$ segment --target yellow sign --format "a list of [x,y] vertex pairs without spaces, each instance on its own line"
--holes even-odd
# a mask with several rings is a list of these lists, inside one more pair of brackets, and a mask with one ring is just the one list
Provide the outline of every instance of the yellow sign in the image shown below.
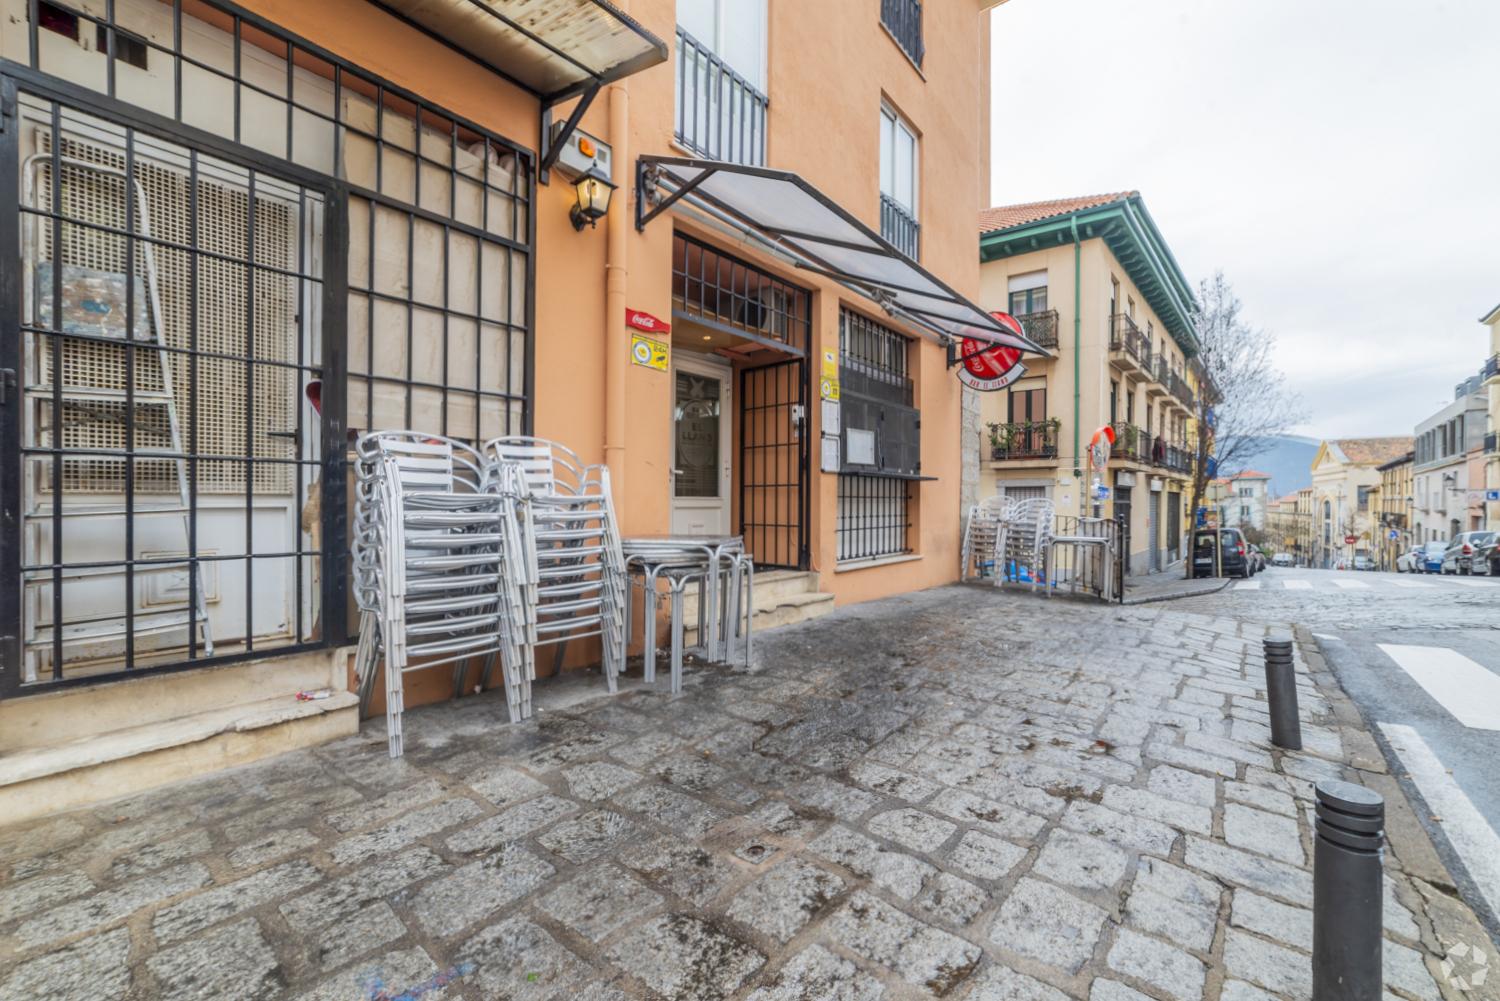
[[835,350],[824,350],[823,355],[822,377],[820,381],[820,393],[822,398],[837,401],[839,397],[839,385],[837,357]]
[[662,371],[667,371],[669,364],[668,359],[669,343],[641,334],[632,334],[631,359],[632,363]]
[[1286,544],[1287,548],[1291,548],[1295,546],[1296,540],[1289,536],[1286,540]]

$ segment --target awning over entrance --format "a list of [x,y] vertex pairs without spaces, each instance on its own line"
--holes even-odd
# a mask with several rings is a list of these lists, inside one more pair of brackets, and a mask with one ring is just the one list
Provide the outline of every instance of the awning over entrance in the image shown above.
[[856,287],[897,317],[924,329],[942,343],[953,344],[966,338],[1047,356],[1044,349],[995,320],[990,314],[939,280],[794,172],[690,158],[644,155],[637,160],[638,201],[636,227],[640,229],[680,200],[728,216],[748,229],[763,235],[772,246],[793,257],[798,266]]
[[604,0],[373,0],[378,6],[475,59],[541,97],[547,106],[668,60],[666,44]]

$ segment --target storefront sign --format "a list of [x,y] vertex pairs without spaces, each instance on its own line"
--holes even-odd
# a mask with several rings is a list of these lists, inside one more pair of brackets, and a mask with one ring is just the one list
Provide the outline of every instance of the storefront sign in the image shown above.
[[[958,377],[962,383],[978,391],[989,392],[997,391],[1013,383],[1025,374],[1027,368],[1019,362],[1020,350],[1002,346],[985,347],[986,342],[964,338],[960,345],[960,356],[963,360],[958,372]],[[1023,336],[1025,331],[1014,317],[1002,312],[992,312],[991,316],[1004,326]]]
[[626,308],[626,322],[628,326],[649,332],[663,334],[670,332],[670,325],[658,318],[647,312]]
[[823,362],[820,383],[820,397],[825,400],[838,401],[840,392],[837,356],[834,350],[825,349],[823,353]]
[[666,372],[669,365],[669,347],[667,342],[639,334],[633,334],[631,338],[631,363]]

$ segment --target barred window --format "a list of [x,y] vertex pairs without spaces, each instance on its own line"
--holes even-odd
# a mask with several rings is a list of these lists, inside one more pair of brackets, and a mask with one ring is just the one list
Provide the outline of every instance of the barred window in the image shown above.
[[837,559],[841,562],[904,554],[908,551],[910,481],[898,478],[840,474],[838,484]]

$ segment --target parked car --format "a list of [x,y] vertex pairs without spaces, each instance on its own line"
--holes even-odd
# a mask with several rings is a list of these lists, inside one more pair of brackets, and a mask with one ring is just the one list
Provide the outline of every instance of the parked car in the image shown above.
[[1424,544],[1421,548],[1418,564],[1421,572],[1428,573],[1441,573],[1443,558],[1448,546],[1447,542],[1439,540],[1433,540]]
[[1421,546],[1412,546],[1398,556],[1396,563],[1396,571],[1406,573],[1417,573],[1421,572],[1420,566],[1422,559],[1423,550]]
[[1192,532],[1193,577],[1212,577],[1215,571],[1215,542],[1219,547],[1219,570],[1221,575],[1226,577],[1235,576],[1249,578],[1253,572],[1249,546],[1237,529],[1202,530]]
[[1467,575],[1471,574],[1471,559],[1477,549],[1494,541],[1496,533],[1480,531],[1458,533],[1448,544],[1443,555],[1440,568],[1442,574]]
[[1357,570],[1374,570],[1374,563],[1367,557],[1363,555],[1355,555],[1352,569]]
[[1492,537],[1489,541],[1475,546],[1475,551],[1470,559],[1471,574],[1500,576],[1500,533],[1491,533]]
[[1272,565],[1280,567],[1291,567],[1295,565],[1295,560],[1292,554],[1288,553],[1276,553],[1271,560]]

